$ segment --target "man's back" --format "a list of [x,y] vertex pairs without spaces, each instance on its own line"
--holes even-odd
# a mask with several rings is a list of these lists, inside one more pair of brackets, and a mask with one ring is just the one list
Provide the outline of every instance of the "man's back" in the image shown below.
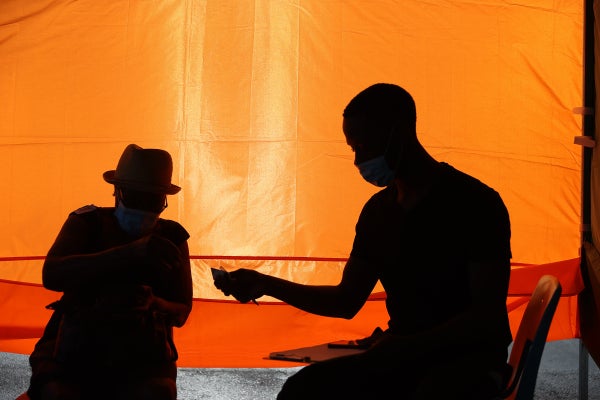
[[[503,260],[506,280],[496,283],[507,288],[510,269],[510,225],[507,211],[499,195],[486,185],[442,162],[437,178],[426,195],[411,209],[407,211],[396,200],[395,188],[391,186],[374,195],[364,207],[356,227],[356,236],[351,257],[367,259],[378,272],[387,294],[387,305],[390,316],[390,328],[395,333],[404,335],[417,333],[443,323],[471,306],[468,269],[469,261]],[[497,315],[499,319],[506,321],[499,340],[503,347],[512,341],[507,315]]]

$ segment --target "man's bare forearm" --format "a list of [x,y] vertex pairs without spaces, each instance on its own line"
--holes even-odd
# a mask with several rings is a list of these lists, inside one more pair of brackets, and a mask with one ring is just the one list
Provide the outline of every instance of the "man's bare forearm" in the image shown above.
[[276,298],[301,310],[318,315],[350,319],[355,315],[358,310],[355,310],[339,286],[327,285],[304,285],[271,276],[263,275],[265,290],[265,294]]

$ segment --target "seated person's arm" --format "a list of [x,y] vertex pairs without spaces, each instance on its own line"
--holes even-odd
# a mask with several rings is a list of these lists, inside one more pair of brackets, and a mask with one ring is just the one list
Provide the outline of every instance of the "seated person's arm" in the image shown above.
[[241,302],[246,302],[264,295],[271,296],[304,311],[318,315],[350,319],[359,311],[371,293],[378,279],[377,275],[366,262],[351,257],[345,265],[341,280],[338,285],[303,285],[279,278],[262,274],[252,270],[240,269],[230,273],[230,285],[222,285],[218,282],[214,283],[227,295],[231,294]]
[[[166,258],[150,256],[149,251],[149,243],[150,237],[144,237],[124,245],[118,246],[94,253],[87,253],[87,249],[89,238],[92,233],[86,221],[76,215],[70,215],[60,231],[45,260],[42,271],[43,284],[48,290],[63,291],[80,287],[87,288],[94,285],[106,283],[110,280],[119,279],[130,274],[137,275],[142,273],[142,266],[144,261],[149,261],[157,265],[162,264],[168,267]],[[171,260],[179,256],[170,254]]]
[[173,292],[177,294],[177,299],[173,301],[169,301],[155,296],[152,307],[169,315],[173,326],[180,327],[184,325],[192,309],[193,289],[190,264],[189,255],[189,251],[187,241],[179,245],[179,249],[181,256],[181,265],[178,271],[177,287],[173,288]]

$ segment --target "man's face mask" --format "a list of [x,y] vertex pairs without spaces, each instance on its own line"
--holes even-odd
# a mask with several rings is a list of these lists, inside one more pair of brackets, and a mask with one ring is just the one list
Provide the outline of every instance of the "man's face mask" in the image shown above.
[[122,201],[119,201],[114,214],[118,221],[120,227],[129,235],[135,237],[140,237],[150,232],[155,225],[159,217],[159,213],[156,213],[135,209],[125,207]]
[[[374,158],[363,162],[356,165],[362,177],[368,182],[379,187],[385,187],[390,185],[395,178],[397,166],[394,170],[390,168],[385,158],[386,155],[390,146],[393,130],[389,134],[388,142],[383,155]],[[400,157],[399,156],[398,162],[399,164]]]
[[384,155],[380,156],[358,164],[357,166],[362,177],[368,182],[379,187],[385,187],[389,185],[394,181],[395,173],[388,165]]

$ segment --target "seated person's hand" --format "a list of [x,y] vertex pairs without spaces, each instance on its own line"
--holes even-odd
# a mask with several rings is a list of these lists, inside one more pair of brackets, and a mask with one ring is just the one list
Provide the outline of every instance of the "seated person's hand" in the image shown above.
[[138,308],[140,310],[148,310],[152,308],[154,303],[155,299],[152,288],[146,285],[140,285],[136,292],[136,296]]
[[431,344],[419,338],[419,335],[406,336],[394,335],[387,330],[377,335],[368,352],[372,354],[378,354],[382,356],[396,358],[408,361],[422,359],[425,349],[431,348]]
[[362,346],[370,347],[379,342],[386,334],[380,327],[377,327],[370,336],[356,340],[357,343]]
[[118,284],[107,286],[102,293],[97,296],[95,306],[98,310],[119,312],[128,311],[142,311],[150,309],[153,305],[154,301],[154,295],[151,287],[146,285]]
[[264,293],[264,284],[262,278],[264,276],[256,271],[242,268],[229,273],[227,277],[221,278],[215,278],[214,282],[215,286],[227,296],[231,295],[243,304],[261,297]]

